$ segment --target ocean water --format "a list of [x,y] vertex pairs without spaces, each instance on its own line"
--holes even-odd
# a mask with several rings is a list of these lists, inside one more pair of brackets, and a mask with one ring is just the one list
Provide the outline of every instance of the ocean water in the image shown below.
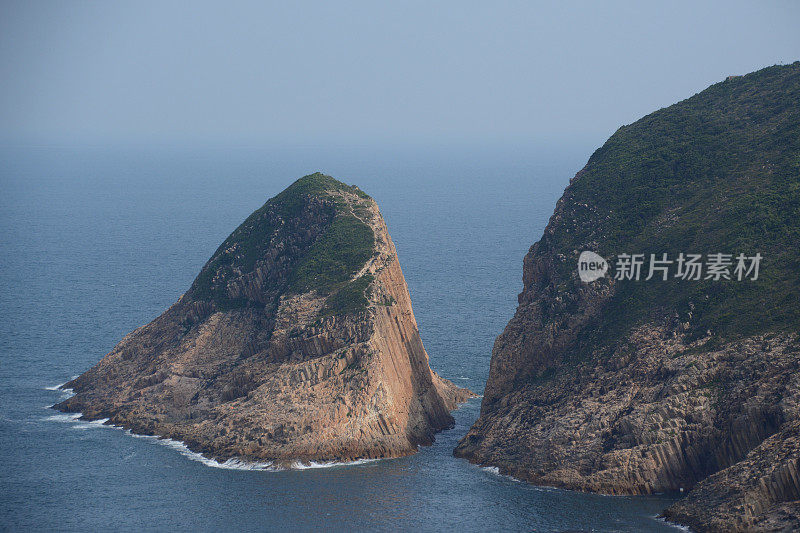
[[592,152],[590,143],[496,148],[383,148],[373,146],[191,149],[187,148],[0,147],[0,530],[193,530],[393,530],[658,531],[675,529],[655,518],[672,500],[671,496],[609,497],[531,486],[452,457],[451,451],[478,415],[479,400],[473,400],[455,412],[456,427],[438,435],[435,444],[407,458],[279,471],[232,463],[223,468],[189,452],[179,443],[132,436],[127,432],[47,409],[65,394],[54,387],[87,369],[109,351],[122,336],[157,316],[179,297],[220,242],[253,210],[302,175],[319,170],[360,186],[377,200],[395,242],[432,367],[445,377],[480,394],[487,376],[492,343],[513,313],[521,286],[522,259],[529,246],[538,239],[564,187]]

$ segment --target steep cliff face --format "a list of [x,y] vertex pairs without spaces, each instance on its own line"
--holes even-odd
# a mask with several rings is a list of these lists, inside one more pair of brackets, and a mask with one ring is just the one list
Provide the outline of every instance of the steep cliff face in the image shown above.
[[[795,439],[786,438],[798,418],[800,354],[797,332],[800,321],[800,253],[800,65],[774,67],[714,85],[694,97],[654,113],[617,131],[570,182],[539,242],[533,245],[524,260],[523,287],[516,313],[495,344],[480,417],[454,454],[536,483],[599,492],[633,494],[689,489],[702,482],[668,515],[701,529],[726,531],[789,516],[798,487],[791,465],[800,452]],[[678,265],[672,264],[665,281],[660,272],[646,281],[651,254],[660,259],[665,252],[674,263],[680,254],[732,254],[731,279],[684,279],[676,277]],[[590,284],[578,279],[578,258],[582,251],[593,251],[610,261],[611,272]],[[642,254],[646,258],[639,281],[614,278],[621,254]],[[759,278],[737,280],[733,272],[738,253],[763,256]],[[762,468],[769,456],[787,467],[774,475]],[[714,494],[727,481],[725,496]],[[715,519],[701,520],[713,510]]]
[[394,246],[375,202],[363,192],[319,173],[304,177],[252,214],[217,250],[186,293],[160,317],[128,335],[94,367],[63,387],[74,389],[75,396],[55,406],[59,410],[81,412],[87,419],[103,419],[137,432],[182,440],[193,450],[222,461],[231,458],[279,462],[390,457],[413,453],[419,445],[432,443],[435,432],[453,425],[449,411],[471,394],[434,374],[419,336],[410,298]]
[[800,422],[796,419],[783,425],[781,429],[757,446],[740,462],[711,476],[698,484],[687,497],[669,508],[665,513],[668,519],[690,525],[693,529],[727,531],[735,530],[800,531],[800,474],[798,470],[800,442]]

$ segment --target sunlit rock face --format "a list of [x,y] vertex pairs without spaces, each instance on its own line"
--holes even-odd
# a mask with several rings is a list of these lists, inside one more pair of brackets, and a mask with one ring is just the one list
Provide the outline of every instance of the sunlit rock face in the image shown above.
[[63,387],[75,390],[75,396],[55,406],[62,411],[81,412],[88,419],[103,419],[136,432],[184,441],[192,450],[221,461],[232,458],[290,464],[295,461],[335,461],[402,456],[432,442],[436,432],[452,425],[451,409],[472,394],[437,376],[430,368],[420,337],[396,251],[375,201],[363,192],[320,173],[302,178],[255,212],[227,238],[199,273],[188,292],[154,321],[129,334],[93,368]]

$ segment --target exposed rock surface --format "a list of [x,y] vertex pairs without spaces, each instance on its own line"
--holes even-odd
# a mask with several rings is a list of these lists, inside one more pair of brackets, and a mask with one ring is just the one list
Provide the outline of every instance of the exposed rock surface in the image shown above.
[[669,508],[665,514],[668,519],[687,524],[698,530],[715,530],[720,531],[741,530],[800,531],[800,476],[798,469],[800,442],[800,422],[796,419],[788,423],[756,447],[741,461],[713,475],[699,483],[687,497]]
[[435,433],[453,424],[449,411],[472,394],[435,375],[419,336],[405,280],[393,245],[375,201],[359,190],[320,174],[303,177],[248,218],[216,251],[185,295],[158,318],[129,334],[93,368],[64,386],[77,394],[55,408],[80,413],[87,419],[110,418],[110,422],[137,432],[182,440],[192,449],[219,460],[234,458],[273,462],[346,460],[399,456],[414,453],[418,445],[431,444]]
[[[687,100],[654,113],[616,132],[571,181],[541,238],[526,255],[518,310],[495,344],[480,417],[454,454],[537,484],[616,494],[641,494],[685,489],[689,495],[666,512],[669,518],[705,531],[793,528],[796,524],[800,488],[796,470],[800,447],[797,436],[800,399],[800,269],[800,87],[800,63],[763,70],[713,86]],[[668,280],[650,279],[645,265],[640,281],[614,279],[614,273],[591,283],[580,282],[577,272],[578,255],[593,250],[613,263],[621,253],[666,254],[675,261],[679,253],[764,255],[758,280],[676,280],[674,264]]]

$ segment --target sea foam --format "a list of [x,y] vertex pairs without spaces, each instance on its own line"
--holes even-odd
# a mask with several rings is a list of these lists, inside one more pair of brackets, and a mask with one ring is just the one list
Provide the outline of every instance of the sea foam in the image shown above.
[[105,424],[109,421],[108,417],[103,419],[91,420],[88,421],[76,419],[75,422],[80,422],[72,426],[72,429],[84,430],[93,428],[98,427],[104,427],[113,428],[114,426],[109,425]]
[[[74,423],[72,429],[83,430],[100,427],[112,428],[122,430],[128,435],[166,446],[176,451],[188,459],[199,462],[208,467],[235,470],[262,471],[302,470],[361,465],[380,460],[378,459],[360,459],[352,461],[338,462],[334,461],[328,462],[308,462],[294,461],[288,467],[275,464],[271,462],[253,462],[235,458],[231,458],[221,462],[190,450],[184,442],[164,437],[137,434],[121,426],[108,424],[109,418],[88,421],[80,419],[82,413],[61,413],[46,417],[45,421]],[[64,383],[53,386],[45,387],[45,390],[66,393],[68,398],[75,394],[71,389],[61,389]]]
[[296,470],[318,469],[345,466],[352,466],[370,463],[381,460],[379,459],[359,459],[351,461],[326,461],[320,462],[310,461],[305,463],[300,461],[295,461],[291,463],[291,469]]
[[[519,483],[522,481],[518,479],[511,475],[501,473],[499,467],[493,466],[477,466],[482,470],[495,476],[509,480]],[[547,487],[538,487],[536,488],[547,489]]]
[[45,421],[60,422],[74,422],[78,420],[82,416],[81,413],[60,413],[58,414],[52,415],[44,418]]
[[[53,392],[58,392],[61,396],[58,401],[63,401],[71,397],[75,394],[72,388],[67,388],[61,389],[69,381],[56,385],[44,387],[44,391],[45,390]],[[78,376],[74,376],[74,377],[70,379],[74,379]]]
[[[126,429],[125,433],[131,436],[166,446],[176,451],[188,459],[199,462],[209,467],[236,470],[247,470],[262,471],[279,470],[279,468],[274,467],[271,462],[250,462],[241,460],[236,458],[232,458],[222,462],[207,457],[199,453],[190,450],[184,442],[168,438],[163,438],[156,436],[142,435],[136,434]],[[125,429],[118,426],[113,426],[119,429]]]

